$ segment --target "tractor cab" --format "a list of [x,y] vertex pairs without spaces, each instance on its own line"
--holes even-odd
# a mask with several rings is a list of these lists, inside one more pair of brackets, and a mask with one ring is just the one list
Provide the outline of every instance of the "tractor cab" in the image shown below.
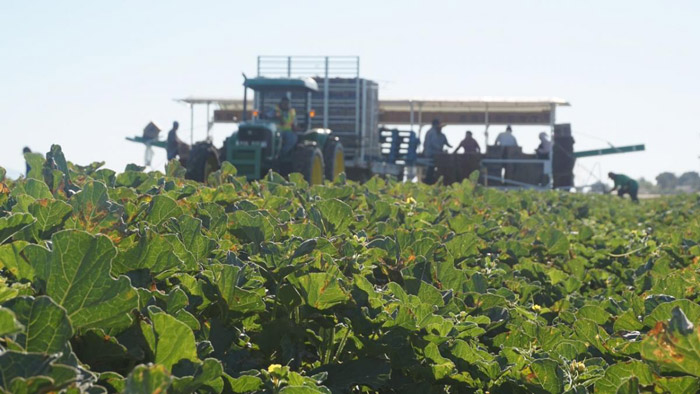
[[[329,129],[312,129],[312,120],[314,112],[311,106],[312,94],[318,92],[317,82],[310,78],[268,78],[259,77],[244,79],[243,119],[238,126],[238,131],[226,140],[223,148],[224,160],[229,161],[237,167],[239,174],[246,175],[248,179],[259,179],[270,170],[286,175],[292,172],[301,172],[311,184],[322,183],[324,178],[333,179],[344,171],[344,158],[343,149],[337,137],[332,136]],[[290,130],[281,130],[278,107],[283,98],[290,101],[289,111],[297,113]],[[247,97],[249,88],[254,92],[254,108],[249,109]]]

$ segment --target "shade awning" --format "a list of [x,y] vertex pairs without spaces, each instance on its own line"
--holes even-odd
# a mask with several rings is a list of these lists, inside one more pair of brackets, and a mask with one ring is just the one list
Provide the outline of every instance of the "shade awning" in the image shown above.
[[558,106],[570,106],[566,100],[558,98],[511,98],[477,97],[479,98],[417,99],[381,99],[380,104],[380,122],[387,124],[423,124],[428,123],[433,119],[438,119],[445,124],[490,124],[495,125],[502,124],[525,125],[550,125],[553,119],[553,111]]

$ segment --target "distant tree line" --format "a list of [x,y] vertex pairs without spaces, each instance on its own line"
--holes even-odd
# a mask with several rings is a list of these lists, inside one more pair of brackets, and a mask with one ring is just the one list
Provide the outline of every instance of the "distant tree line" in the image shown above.
[[700,174],[695,171],[690,171],[677,176],[673,173],[669,172],[665,172],[661,173],[655,177],[655,184],[643,178],[639,179],[640,193],[657,193],[668,194],[688,192],[700,192]]

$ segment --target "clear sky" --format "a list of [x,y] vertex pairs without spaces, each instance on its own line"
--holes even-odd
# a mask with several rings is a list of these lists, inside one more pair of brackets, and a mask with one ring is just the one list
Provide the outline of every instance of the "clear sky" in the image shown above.
[[[256,55],[361,55],[362,76],[380,82],[380,98],[492,96],[557,96],[571,101],[572,107],[560,110],[558,121],[571,122],[578,149],[645,143],[647,152],[579,160],[577,183],[592,182],[610,170],[653,179],[661,171],[681,172],[700,169],[700,127],[695,115],[700,102],[699,1],[406,1],[116,1],[6,1],[0,2],[0,165],[15,173],[23,170],[22,146],[45,153],[53,142],[62,145],[68,159],[79,164],[105,160],[108,167],[121,171],[128,162],[143,162],[143,146],[125,141],[126,136],[137,135],[151,119],[165,129],[176,119],[186,128],[189,121],[189,108],[172,100],[190,95],[241,96],[242,71],[254,75]],[[536,147],[538,129],[516,128],[514,132],[527,151]],[[198,137],[204,137],[204,113],[195,113]],[[458,142],[464,128],[452,127],[446,132],[453,143]],[[219,142],[233,129],[218,125],[214,135]],[[163,151],[154,159],[154,165],[164,165]],[[480,139],[484,129],[470,127]]]

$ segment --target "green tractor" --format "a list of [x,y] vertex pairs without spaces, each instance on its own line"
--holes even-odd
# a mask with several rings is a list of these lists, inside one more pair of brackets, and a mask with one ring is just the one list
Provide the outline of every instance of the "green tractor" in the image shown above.
[[[328,129],[311,129],[311,121],[314,112],[311,108],[311,95],[319,89],[314,79],[278,78],[258,78],[245,78],[242,120],[238,125],[238,130],[226,139],[222,148],[216,149],[211,142],[206,141],[195,143],[185,155],[180,154],[180,158],[184,163],[187,170],[187,178],[203,182],[207,180],[209,174],[219,169],[221,161],[227,161],[236,166],[239,175],[245,175],[249,180],[260,179],[269,171],[274,171],[286,176],[293,172],[301,173],[310,184],[321,184],[326,179],[334,180],[337,176],[345,171],[345,161],[343,147],[338,138]],[[282,97],[300,97],[304,99],[304,114],[298,117],[295,131],[280,131],[274,113],[275,106]],[[256,107],[252,111],[252,118],[248,120],[247,95],[248,88],[256,92]],[[177,143],[168,143],[168,147],[183,152],[182,145],[186,145],[174,135],[168,135],[168,141],[176,139]],[[168,157],[175,155],[169,151]]]

